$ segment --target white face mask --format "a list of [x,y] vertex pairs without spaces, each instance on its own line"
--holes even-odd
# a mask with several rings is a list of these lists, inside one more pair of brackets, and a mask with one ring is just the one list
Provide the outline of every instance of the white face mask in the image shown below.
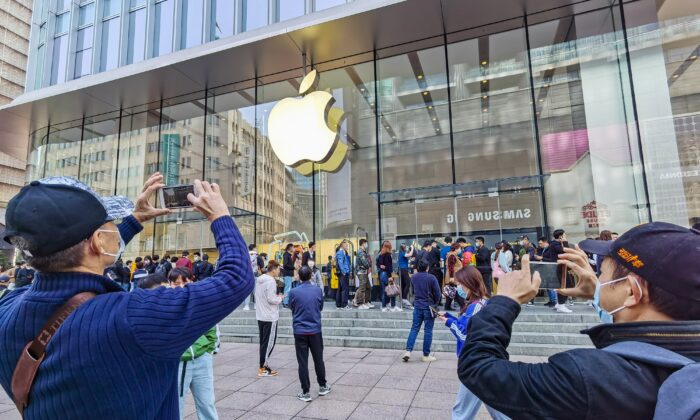
[[314,268],[315,264],[315,261],[311,260],[308,261],[308,265],[310,268]]
[[119,234],[119,248],[117,252],[117,253],[102,252],[102,254],[114,257],[114,260],[110,265],[114,264],[120,258],[123,253],[125,249],[125,243],[122,238],[119,230],[98,229],[97,232],[108,232],[115,233]]

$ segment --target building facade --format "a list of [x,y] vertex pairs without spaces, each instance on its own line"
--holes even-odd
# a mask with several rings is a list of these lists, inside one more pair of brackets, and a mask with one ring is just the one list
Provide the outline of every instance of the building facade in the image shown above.
[[[264,1],[175,0],[52,2],[34,17],[28,82],[34,90],[12,107],[0,110],[0,120],[22,113],[30,146],[28,169],[30,179],[53,175],[76,176],[103,194],[124,194],[134,199],[147,176],[161,170],[170,186],[203,178],[219,184],[247,240],[273,255],[288,242],[317,241],[324,260],[341,240],[368,237],[372,251],[385,239],[397,245],[442,236],[486,236],[488,244],[526,234],[532,239],[563,227],[572,241],[595,236],[604,229],[620,232],[653,219],[688,226],[700,213],[700,4],[693,0],[567,1],[528,2],[524,12],[505,0],[479,14],[462,2],[446,0]],[[344,164],[333,174],[316,169],[310,177],[282,164],[272,149],[268,135],[270,110],[282,99],[298,97],[299,83],[310,67],[320,71],[319,89],[330,92],[345,115],[339,138],[349,148]],[[128,248],[128,255],[178,253],[184,249],[214,252],[207,222],[190,210],[181,210],[148,225]]]

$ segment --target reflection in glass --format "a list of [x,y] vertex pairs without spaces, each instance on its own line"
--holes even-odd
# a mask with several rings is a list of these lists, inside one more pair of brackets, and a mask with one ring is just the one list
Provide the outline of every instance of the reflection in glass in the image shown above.
[[172,52],[173,34],[173,24],[174,0],[165,0],[155,4],[153,43],[153,57],[155,57]]
[[103,7],[103,16],[104,18],[112,16],[121,13],[121,0],[104,0]]
[[212,0],[212,26],[211,33],[212,31],[211,39],[214,40],[233,35],[234,33],[234,20],[235,2],[228,0]]
[[318,11],[337,6],[342,5],[346,3],[346,0],[315,0],[314,3],[315,7],[315,11]]
[[64,35],[54,39],[54,45],[52,61],[51,76],[50,83],[53,84],[61,83],[65,81],[67,59],[68,35]]
[[143,8],[129,13],[129,24],[127,52],[127,64],[136,63],[142,61],[145,57],[146,20],[146,8]]
[[37,48],[37,59],[35,67],[34,84],[34,88],[37,89],[41,87],[43,83],[44,68],[45,54],[46,48],[44,43]]
[[81,26],[88,24],[94,23],[95,13],[95,2],[86,5],[80,6],[79,11],[79,21],[78,25]]
[[267,25],[269,12],[267,1],[251,0],[241,0],[242,20],[241,24],[242,28],[242,31],[248,31]]
[[120,18],[116,17],[104,22],[102,28],[101,50],[100,61],[100,71],[105,71],[118,67],[119,49]]
[[204,0],[183,0],[182,7],[183,15],[181,19],[181,43],[180,48],[186,48],[201,44],[202,40],[203,25],[204,21],[203,15],[204,11]]
[[94,26],[90,26],[83,29],[78,30],[77,34],[74,78],[78,78],[86,75],[91,74],[92,57]]
[[282,21],[304,15],[305,11],[305,0],[278,0],[277,21]]
[[115,174],[117,170],[117,158],[119,117],[97,122],[85,122],[81,152],[80,180],[101,195],[109,195],[114,194],[116,183]]
[[73,127],[55,131],[51,129],[48,140],[45,168],[45,176],[68,176],[77,178],[79,173],[81,128],[79,127]]
[[70,21],[70,13],[69,12],[56,16],[55,33],[56,34],[61,34],[67,32],[69,27]]

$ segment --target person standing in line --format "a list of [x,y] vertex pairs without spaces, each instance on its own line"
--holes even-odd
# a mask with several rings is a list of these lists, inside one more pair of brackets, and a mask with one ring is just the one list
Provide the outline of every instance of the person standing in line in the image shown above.
[[322,274],[316,265],[315,260],[309,259],[307,263],[307,267],[311,268],[312,274],[311,283],[317,286],[323,292],[324,288],[324,284]]
[[438,280],[438,282],[441,288],[445,285],[444,280],[443,271],[441,265],[441,250],[439,249],[437,240],[434,239],[432,242],[428,257],[430,262],[429,273],[434,275]]
[[114,264],[106,268],[103,274],[115,282],[117,282],[124,291],[129,291],[130,283],[130,273],[128,268],[124,264],[120,257]]
[[138,287],[138,285],[139,281],[147,276],[148,276],[148,272],[144,269],[144,264],[143,260],[136,262],[136,269],[133,273],[132,278],[131,291],[132,291]]
[[[439,251],[440,255],[440,261],[443,267],[443,279],[447,279],[447,256],[450,251],[451,253],[453,243],[453,239],[451,236],[447,236],[444,238],[445,244]],[[460,245],[459,256],[461,257],[462,252],[461,251],[461,247]]]
[[[524,235],[519,238],[519,242],[520,248],[518,251],[517,260],[517,269],[520,269],[520,261],[522,260],[523,256],[527,255],[532,262],[536,253],[536,249],[529,239],[528,235]],[[534,306],[534,298],[526,304],[528,306]]]
[[356,261],[356,270],[359,281],[359,286],[356,293],[356,299],[359,309],[363,310],[370,309],[369,303],[369,299],[371,295],[370,272],[371,264],[371,260],[367,252],[368,243],[366,239],[362,238],[359,242],[359,248]]
[[493,289],[493,281],[491,275],[494,271],[491,267],[491,252],[486,245],[486,242],[483,236],[478,236],[475,238],[476,242],[476,268],[484,279],[484,286],[486,286],[486,290],[490,295]]
[[255,295],[256,306],[255,304],[256,317],[259,329],[259,364],[258,377],[264,377],[275,376],[279,373],[269,367],[269,359],[276,343],[278,322],[279,318],[279,304],[283,302],[284,295],[277,294],[277,284],[274,278],[279,276],[280,272],[280,265],[275,259],[268,262],[266,273],[256,278]]
[[174,265],[178,268],[187,267],[191,272],[193,268],[193,264],[192,262],[189,258],[189,251],[186,250],[181,253],[182,257],[177,259],[176,265]]
[[403,361],[408,363],[422,324],[425,324],[423,344],[423,362],[430,362],[438,360],[430,354],[432,341],[432,334],[434,323],[434,316],[433,311],[440,301],[441,292],[437,279],[434,275],[428,273],[428,265],[423,261],[419,261],[417,266],[418,272],[413,275],[412,279],[415,295],[414,299],[413,322],[407,341],[405,354],[403,356]]
[[147,255],[143,259],[143,267],[147,272],[149,274],[153,274],[155,270],[155,266],[153,263],[152,257]]
[[446,269],[445,286],[443,289],[443,293],[445,297],[445,311],[453,310],[452,305],[453,300],[458,303],[460,310],[466,301],[457,293],[457,286],[455,278],[455,274],[464,266],[459,256],[458,250],[462,247],[459,243],[455,243],[450,246],[450,251],[446,256],[445,265],[446,263]]
[[200,281],[204,280],[208,278],[212,275],[214,270],[214,266],[209,262],[209,257],[206,253],[202,255],[200,262],[199,260],[199,265],[195,266],[194,277],[195,281]]
[[[389,297],[386,293],[386,288],[388,285],[392,275],[393,270],[392,249],[391,241],[383,241],[382,248],[377,258],[376,262],[378,270],[381,290],[380,292],[382,308],[381,309],[382,312],[392,311],[392,312],[396,311],[395,298],[394,296]],[[391,308],[386,308],[390,300]]]
[[[565,232],[563,229],[558,229],[553,232],[554,240],[550,242],[550,250],[549,248],[551,262],[556,262],[559,258],[559,256],[565,252],[564,249],[566,245],[568,245]],[[553,309],[560,313],[570,313],[573,311],[566,307],[567,296],[557,293],[557,302]],[[567,272],[566,275],[566,287],[573,287],[573,283],[570,278]],[[561,266],[560,270],[565,270],[567,269]]]
[[[256,245],[254,244],[249,244],[248,248],[249,252],[249,258],[251,269],[253,273],[253,276],[257,278],[261,274],[261,270],[259,266],[259,256],[257,252]],[[250,311],[250,303],[251,297],[250,295],[244,300],[243,311]]]
[[325,366],[323,357],[322,317],[321,312],[323,308],[323,295],[319,288],[310,283],[311,271],[308,267],[302,267],[299,274],[301,282],[300,286],[291,290],[289,300],[289,305],[292,312],[296,355],[298,363],[298,372],[302,390],[297,396],[300,401],[311,402],[308,363],[309,350],[312,356],[319,388],[318,395],[323,396],[331,392],[331,388],[327,383],[325,375]]
[[409,260],[413,255],[413,247],[409,248],[405,243],[400,245],[398,261],[399,267],[399,275],[401,283],[402,297],[402,306],[406,309],[413,310],[413,306],[409,300],[409,295],[411,287],[410,274],[410,267]]
[[[455,279],[457,285],[457,293],[466,300],[460,311],[460,316],[456,317],[448,313],[441,313],[439,318],[457,339],[457,347],[456,351],[458,358],[464,343],[468,340],[467,333],[470,319],[488,304],[489,295],[485,287],[481,273],[474,266],[466,266],[456,272]],[[475,419],[483,402],[461,383],[452,411],[452,420]],[[487,410],[494,420],[506,420],[510,418],[487,405]]]
[[315,261],[316,259],[316,246],[315,242],[311,241],[313,242],[309,242],[307,251],[303,253],[301,266],[309,266],[309,261]]
[[[538,248],[534,256],[534,261],[551,262],[556,262],[556,258],[552,258],[547,237],[543,236],[538,239]],[[557,302],[557,296],[555,291],[551,289],[546,290],[548,297],[549,301],[543,304],[548,307],[554,308]]]
[[283,260],[281,273],[283,278],[284,284],[284,291],[283,293],[285,297],[283,301],[283,307],[288,308],[289,294],[291,290],[295,272],[294,269],[294,246],[292,243],[288,243],[285,248],[282,260]]
[[343,241],[336,254],[335,261],[336,259],[336,265],[339,272],[338,287],[336,294],[336,307],[342,310],[352,310],[352,308],[349,304],[349,278],[351,270],[350,263],[350,258],[347,251],[348,245],[348,241]]

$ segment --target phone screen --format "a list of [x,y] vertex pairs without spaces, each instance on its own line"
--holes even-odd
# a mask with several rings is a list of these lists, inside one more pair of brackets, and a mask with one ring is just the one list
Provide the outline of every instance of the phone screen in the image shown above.
[[539,272],[541,280],[540,289],[555,289],[562,288],[562,270],[556,262],[530,262],[530,268],[532,273]]
[[187,198],[189,193],[194,193],[194,185],[178,185],[180,186],[163,187],[161,190],[161,205],[165,208],[176,208],[191,207],[192,205]]

